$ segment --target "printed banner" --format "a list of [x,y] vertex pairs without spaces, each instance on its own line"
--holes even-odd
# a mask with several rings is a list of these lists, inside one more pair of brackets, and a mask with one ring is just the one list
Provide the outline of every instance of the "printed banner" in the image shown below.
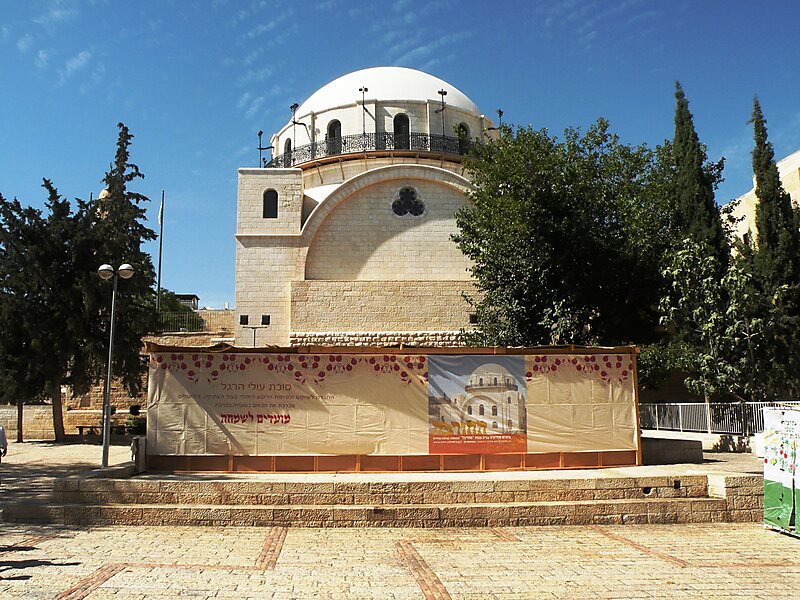
[[431,430],[429,440],[429,453],[434,454],[456,453],[465,454],[527,452],[527,418],[524,356],[490,356],[468,355],[464,356],[429,356],[428,400]]
[[632,355],[467,355],[195,353],[187,352],[154,352],[150,357],[148,417],[148,453],[160,455],[353,455],[485,454],[498,453],[633,450],[637,448],[636,413]]
[[776,408],[764,408],[764,430],[763,434],[764,452],[764,520],[766,524],[789,531],[795,530],[797,517],[796,497],[797,493],[796,486],[800,480],[797,476],[798,452],[800,441],[800,411]]

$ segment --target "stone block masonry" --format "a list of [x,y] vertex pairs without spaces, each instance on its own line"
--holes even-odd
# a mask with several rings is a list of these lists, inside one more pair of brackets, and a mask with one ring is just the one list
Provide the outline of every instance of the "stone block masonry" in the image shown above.
[[471,281],[294,281],[291,291],[292,329],[296,332],[446,332],[470,328],[469,320],[470,306],[463,298],[464,293],[474,293],[474,287]]
[[346,346],[369,347],[395,347],[399,346],[414,347],[455,347],[464,345],[462,332],[452,331],[402,332],[371,332],[345,331],[343,332],[291,332],[290,337],[290,346],[294,347],[315,346]]

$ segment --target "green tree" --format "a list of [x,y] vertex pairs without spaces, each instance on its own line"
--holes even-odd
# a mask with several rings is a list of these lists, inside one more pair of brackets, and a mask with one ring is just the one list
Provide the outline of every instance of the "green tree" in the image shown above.
[[672,147],[675,168],[672,186],[672,192],[674,200],[674,234],[676,241],[688,237],[696,242],[707,246],[707,252],[715,256],[720,266],[719,272],[722,272],[727,264],[730,253],[720,213],[715,201],[714,191],[721,178],[724,159],[716,163],[709,163],[705,146],[700,142],[695,128],[692,114],[689,110],[689,103],[679,82],[676,82],[675,132]]
[[121,284],[118,294],[114,371],[131,393],[138,393],[145,367],[141,352],[141,336],[153,329],[155,316],[147,307],[154,278],[152,264],[148,255],[141,250],[142,240],[154,238],[155,234],[143,225],[144,211],[139,205],[148,199],[127,189],[128,183],[141,176],[137,167],[129,163],[130,133],[121,123],[115,162],[104,180],[110,195],[95,202],[78,201],[75,211],[48,180],[43,181],[48,194],[46,213],[0,197],[0,321],[4,326],[0,342],[0,379],[13,383],[11,390],[18,398],[48,398],[52,401],[54,430],[57,441],[64,438],[61,398],[61,386],[70,386],[75,393],[83,393],[104,376],[107,357],[111,286],[97,277],[97,268],[106,261],[116,267],[125,262],[131,263],[136,271],[134,278]]
[[80,222],[72,213],[69,203],[61,197],[50,181],[44,180],[43,186],[48,192],[45,215],[40,211],[0,197],[0,275],[3,281],[0,299],[0,318],[8,328],[0,343],[0,368],[18,402],[22,399],[48,398],[52,401],[54,426],[57,440],[63,438],[63,423],[61,413],[61,385],[70,385],[88,359],[88,348],[83,344],[84,328],[81,322],[83,308],[76,293],[73,242],[79,236]]
[[716,258],[707,254],[708,246],[687,237],[672,256],[664,272],[670,284],[659,306],[663,312],[662,324],[674,330],[683,332],[680,339],[671,345],[681,350],[675,365],[689,374],[685,382],[688,390],[709,400],[713,396],[731,395],[740,399],[753,399],[761,396],[759,366],[753,358],[762,353],[764,320],[759,318],[759,297],[754,292],[751,273],[747,261],[742,258],[731,261],[721,277]]
[[763,310],[768,326],[765,331],[765,341],[770,355],[763,358],[768,395],[797,394],[800,390],[800,218],[780,180],[772,146],[768,139],[765,119],[759,101],[755,97],[752,118],[754,129],[753,169],[756,182],[756,242],[754,247],[745,249],[743,255],[750,258],[756,284],[765,300]]
[[[142,377],[146,370],[146,360],[142,354],[142,337],[157,329],[157,317],[151,307],[154,295],[155,273],[150,255],[142,249],[142,244],[157,237],[154,231],[146,226],[144,203],[149,202],[147,197],[130,189],[128,185],[144,177],[137,165],[130,162],[130,147],[133,137],[126,126],[120,122],[114,163],[103,179],[108,194],[90,204],[79,202],[78,214],[89,222],[87,237],[81,245],[82,260],[90,261],[83,277],[84,304],[98,317],[92,320],[93,349],[107,360],[108,328],[110,322],[111,284],[97,279],[96,270],[102,263],[109,263],[115,268],[124,263],[132,264],[135,274],[131,279],[120,282],[117,298],[113,371],[132,396],[141,392]],[[89,379],[97,381],[97,372],[88,371]]]
[[456,215],[458,231],[453,240],[473,263],[472,270],[480,296],[472,300],[477,314],[479,332],[472,343],[515,345],[562,343],[617,343],[652,339],[657,325],[656,307],[661,287],[660,261],[666,246],[664,179],[657,151],[622,145],[602,118],[584,134],[569,128],[561,142],[543,130],[503,128],[503,135],[494,142],[476,146],[466,164],[475,188],[468,194],[472,202]]
[[755,257],[756,267],[765,284],[775,288],[785,284],[794,285],[800,282],[800,232],[797,211],[793,208],[789,194],[783,188],[776,165],[773,148],[767,137],[766,121],[763,115],[759,101],[755,97],[752,118],[755,145],[752,155],[753,170],[756,182],[755,192],[758,201],[756,206],[757,250]]
[[800,289],[799,283],[800,237],[797,214],[781,184],[760,106],[756,99],[753,112],[754,136],[753,164],[758,202],[756,209],[757,241],[738,242],[736,255],[720,275],[714,256],[707,253],[708,245],[689,238],[682,241],[665,272],[670,285],[661,303],[665,324],[676,332],[676,337],[685,349],[680,366],[690,373],[686,382],[689,389],[707,397],[714,395],[732,396],[740,400],[763,401],[796,395],[800,390]]

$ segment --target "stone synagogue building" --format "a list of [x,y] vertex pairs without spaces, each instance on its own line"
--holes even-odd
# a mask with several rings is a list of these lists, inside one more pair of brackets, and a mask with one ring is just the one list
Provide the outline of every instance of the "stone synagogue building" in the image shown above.
[[465,194],[470,185],[461,163],[470,140],[496,134],[495,126],[468,97],[451,84],[418,70],[398,67],[379,67],[348,73],[321,88],[300,105],[293,105],[290,122],[272,136],[273,158],[260,168],[241,168],[238,172],[235,297],[237,346],[396,345],[448,346],[456,343],[459,331],[470,327],[470,311],[463,294],[473,289],[467,260],[450,238],[456,230],[454,213],[466,203]]

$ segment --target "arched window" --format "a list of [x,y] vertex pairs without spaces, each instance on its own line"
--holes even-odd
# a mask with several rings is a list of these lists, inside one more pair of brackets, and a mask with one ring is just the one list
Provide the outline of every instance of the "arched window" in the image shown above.
[[483,384],[483,378],[480,378],[479,381],[479,385],[482,386]]
[[293,163],[292,158],[292,139],[287,139],[284,144],[283,163],[283,167],[291,167]]
[[342,150],[342,144],[341,123],[337,120],[333,120],[328,125],[326,142],[327,140],[327,145],[328,155],[333,155],[340,154]]
[[511,429],[513,428],[513,423],[511,419],[508,419],[507,424],[508,428]]
[[473,414],[472,407],[471,405],[467,407],[467,413],[468,415],[472,415]]
[[458,148],[459,154],[463,155],[467,153],[469,149],[470,140],[469,133],[469,127],[463,122],[458,125],[456,129],[458,140]]
[[493,421],[492,426],[493,429],[498,429],[498,423],[495,421]]
[[485,415],[485,409],[483,404],[479,405],[479,415],[481,416]]
[[508,404],[511,404],[512,403],[512,399],[509,395],[508,400]]
[[263,197],[263,218],[268,219],[273,219],[278,217],[278,195],[277,191],[273,189],[269,189],[264,192]]
[[495,405],[493,405],[492,408],[492,416],[497,416],[498,414],[498,407]]
[[493,384],[496,385],[497,385],[498,381],[497,377],[494,377]]
[[404,114],[397,114],[393,120],[394,142],[394,149],[410,149],[410,125],[408,116]]

